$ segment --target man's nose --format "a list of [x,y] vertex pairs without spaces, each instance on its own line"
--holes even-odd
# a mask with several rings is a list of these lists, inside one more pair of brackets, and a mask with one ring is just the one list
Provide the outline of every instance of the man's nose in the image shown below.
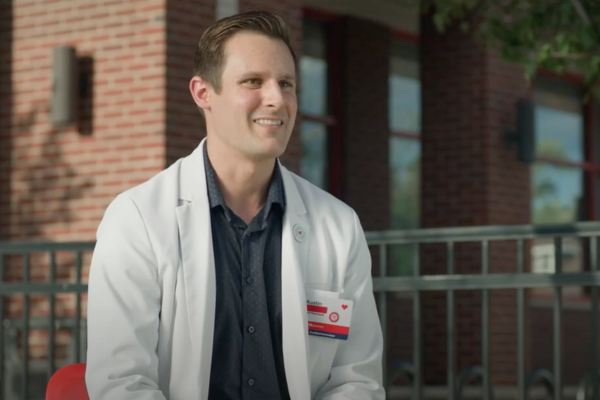
[[277,109],[283,107],[283,96],[282,89],[278,82],[269,82],[268,84],[263,86],[264,100],[265,105],[269,107],[275,108]]

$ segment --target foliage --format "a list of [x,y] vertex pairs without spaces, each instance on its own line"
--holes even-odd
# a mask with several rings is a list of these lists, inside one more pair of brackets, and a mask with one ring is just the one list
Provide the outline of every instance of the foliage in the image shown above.
[[[560,74],[572,69],[583,77],[584,91],[586,98],[594,91],[598,93],[600,78],[600,0],[424,0],[423,5],[423,12],[431,12],[437,29],[442,32],[456,23],[463,31],[474,30],[492,47],[498,48],[506,61],[519,63],[525,67],[526,78],[531,79],[540,68]],[[477,18],[468,18],[473,14]]]

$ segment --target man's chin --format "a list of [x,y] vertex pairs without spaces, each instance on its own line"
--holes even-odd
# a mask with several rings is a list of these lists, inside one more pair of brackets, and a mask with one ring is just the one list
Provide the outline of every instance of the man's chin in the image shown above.
[[279,157],[285,152],[287,145],[287,140],[284,144],[280,138],[267,138],[259,141],[255,150],[257,154],[265,158],[274,158]]
[[249,155],[257,161],[264,161],[274,159],[279,157],[285,152],[286,146],[278,145],[272,145],[268,146],[261,146],[258,148],[253,149]]

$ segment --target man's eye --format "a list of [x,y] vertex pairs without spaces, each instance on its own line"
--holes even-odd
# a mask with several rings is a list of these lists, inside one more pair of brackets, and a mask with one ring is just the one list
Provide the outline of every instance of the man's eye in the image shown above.
[[282,87],[288,88],[292,88],[293,86],[293,84],[291,82],[287,81],[283,81],[280,83]]
[[247,80],[246,79],[246,84],[247,83],[251,85],[259,85],[261,84],[261,80],[256,78],[252,78]]

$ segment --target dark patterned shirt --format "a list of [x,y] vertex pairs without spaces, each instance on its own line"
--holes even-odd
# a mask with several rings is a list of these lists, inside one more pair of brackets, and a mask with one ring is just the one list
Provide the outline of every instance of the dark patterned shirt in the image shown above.
[[289,396],[284,369],[282,344],[281,273],[281,244],[283,215],[285,211],[285,198],[282,177],[277,163],[275,167],[269,190],[266,204],[248,225],[228,208],[218,185],[215,172],[208,158],[206,147],[204,145],[204,160],[211,217],[211,225],[216,277],[216,307],[212,361],[208,400],[289,400]]

